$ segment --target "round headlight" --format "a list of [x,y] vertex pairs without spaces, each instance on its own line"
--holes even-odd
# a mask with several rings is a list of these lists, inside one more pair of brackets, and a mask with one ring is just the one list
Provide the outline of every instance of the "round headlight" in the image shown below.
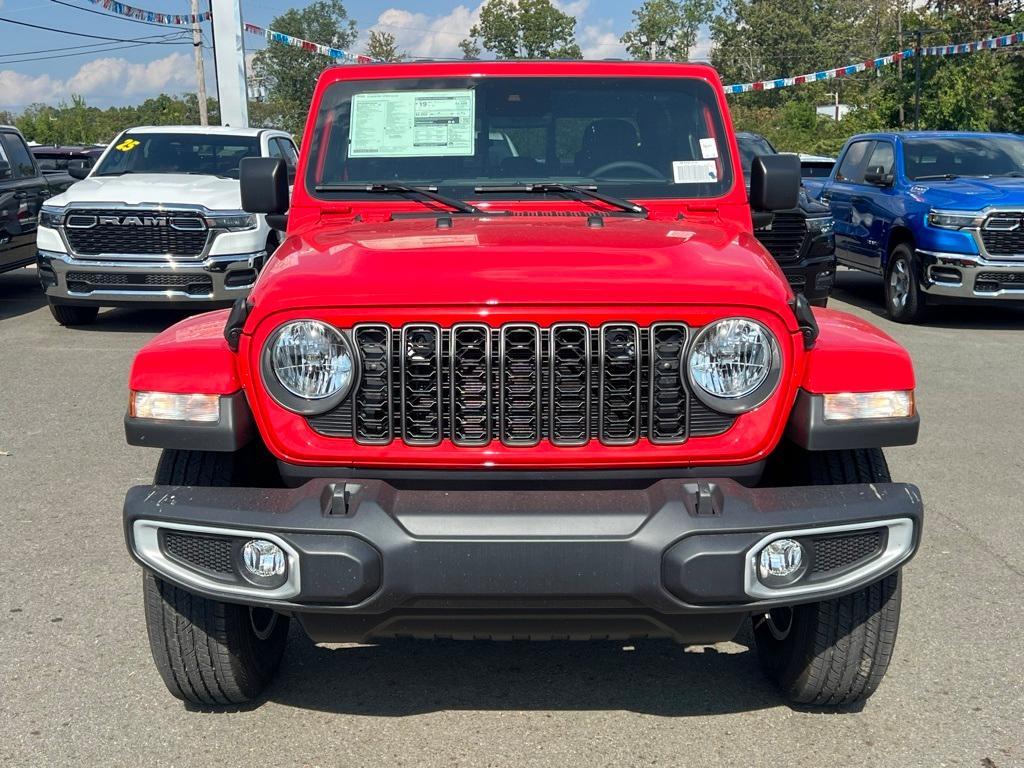
[[287,323],[277,329],[268,341],[263,360],[264,376],[268,389],[278,402],[290,409],[306,414],[321,413],[332,408],[347,396],[358,378],[358,368],[356,356],[347,337],[336,328],[316,320],[302,320]]
[[779,379],[780,356],[777,343],[770,331],[758,322],[745,318],[727,318],[708,325],[697,336],[690,351],[687,369],[697,397],[711,407],[727,413],[738,413],[760,405],[772,392]]

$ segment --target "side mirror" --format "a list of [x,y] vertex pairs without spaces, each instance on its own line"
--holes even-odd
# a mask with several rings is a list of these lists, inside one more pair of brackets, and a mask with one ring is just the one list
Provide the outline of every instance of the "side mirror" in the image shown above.
[[893,174],[889,173],[885,173],[883,168],[880,166],[874,168],[868,169],[865,173],[864,179],[867,184],[883,187],[887,187],[892,185],[894,178]]
[[287,168],[283,158],[248,157],[241,160],[239,172],[242,208],[247,212],[279,216],[287,212],[289,205],[289,186]]
[[80,180],[84,179],[88,176],[91,169],[91,163],[85,160],[78,159],[68,161],[67,171],[70,176],[76,180]]
[[0,159],[0,179],[6,179],[12,176],[12,172],[11,167],[9,162],[3,159]]
[[753,211],[773,211],[789,209],[797,207],[801,182],[801,168],[798,156],[790,154],[759,155],[752,161],[750,187],[750,205]]

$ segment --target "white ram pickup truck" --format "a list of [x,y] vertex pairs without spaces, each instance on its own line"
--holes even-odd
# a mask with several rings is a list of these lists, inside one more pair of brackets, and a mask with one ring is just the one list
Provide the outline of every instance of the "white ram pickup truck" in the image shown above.
[[41,211],[37,237],[37,270],[55,320],[65,326],[91,323],[102,306],[194,306],[202,309],[229,305],[249,292],[265,260],[279,243],[279,234],[264,217],[242,211],[239,181],[239,161],[245,157],[277,157],[285,160],[290,180],[294,178],[297,151],[289,134],[276,130],[221,127],[165,126],[131,128],[118,136],[91,170],[69,166],[69,173],[82,179],[62,194],[48,200]]

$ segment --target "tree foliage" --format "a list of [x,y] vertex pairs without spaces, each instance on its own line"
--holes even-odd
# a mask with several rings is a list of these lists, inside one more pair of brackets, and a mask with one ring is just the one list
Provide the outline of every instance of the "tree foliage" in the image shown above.
[[[253,76],[266,88],[268,105],[282,118],[280,126],[296,135],[301,135],[317,79],[330,60],[299,48],[272,41],[254,57]],[[291,9],[272,20],[270,27],[279,32],[346,50],[350,49],[356,39],[356,26],[340,0],[318,0],[307,6]]]
[[700,25],[709,21],[714,5],[713,0],[645,0],[641,7],[633,10],[633,27],[623,35],[620,41],[634,59],[646,60],[651,58],[652,51],[659,60],[686,61],[695,42]]
[[403,52],[399,52],[395,35],[385,31],[371,30],[368,39],[366,53],[372,59],[383,62],[392,62],[399,61],[407,55]]
[[468,55],[475,51],[478,55],[481,47],[495,54],[498,59],[582,58],[582,52],[575,39],[576,20],[553,5],[552,0],[487,0],[481,9],[479,23],[471,27],[469,39],[459,45],[467,59],[476,57]]

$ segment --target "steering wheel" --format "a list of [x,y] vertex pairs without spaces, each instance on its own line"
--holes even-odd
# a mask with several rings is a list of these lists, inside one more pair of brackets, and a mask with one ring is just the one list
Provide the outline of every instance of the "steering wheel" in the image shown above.
[[602,178],[610,171],[620,169],[629,169],[641,171],[652,179],[661,180],[665,178],[660,172],[651,166],[642,162],[623,160],[608,163],[590,172],[589,176],[596,178]]

